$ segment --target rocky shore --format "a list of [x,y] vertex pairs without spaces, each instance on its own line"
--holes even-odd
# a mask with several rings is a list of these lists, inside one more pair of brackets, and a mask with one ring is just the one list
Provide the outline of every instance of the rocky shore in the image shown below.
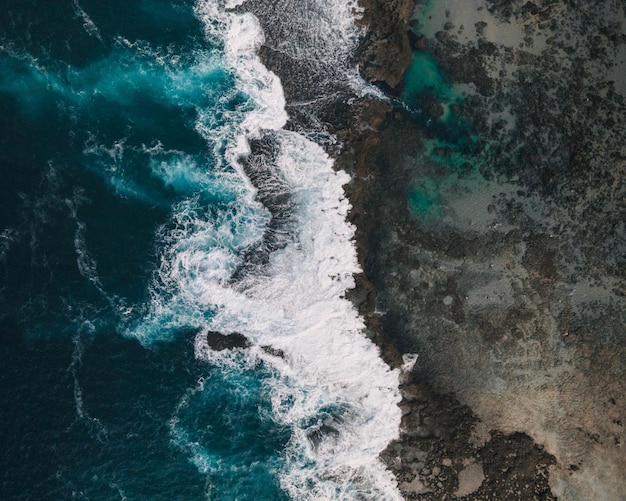
[[[291,58],[280,37],[292,36],[274,26],[273,10],[251,0],[242,7],[257,14],[268,36],[260,56],[282,79],[293,128],[313,131],[353,179],[346,187],[363,272],[350,296],[367,322],[369,333],[390,365],[400,367],[404,354],[418,354],[412,373],[402,376],[402,436],[383,453],[406,499],[438,500],[451,499],[494,500],[511,499],[626,500],[626,457],[622,424],[626,421],[626,280],[626,130],[626,20],[623,3],[608,0],[592,7],[576,2],[486,0],[429,2],[361,0],[361,22],[367,29],[356,56],[363,75],[386,93],[386,99],[359,97],[346,84],[331,85],[334,67]],[[411,72],[429,76],[418,82],[410,81]]]
[[[359,177],[368,178],[367,239],[366,275],[376,290],[376,306],[385,334],[400,351],[420,354],[410,381],[404,388],[404,437],[387,451],[407,499],[625,499],[626,456],[622,448],[626,381],[624,274],[626,197],[626,167],[624,119],[624,9],[615,1],[591,8],[542,2],[487,2],[419,4],[409,34],[418,60],[434,61],[447,88],[425,88],[417,104],[404,101],[410,113],[390,109],[385,120],[374,119],[372,138],[363,138],[359,150],[369,168]],[[481,480],[471,492],[460,488],[468,464]],[[461,416],[461,403],[466,417],[447,420],[429,410],[435,401],[447,409],[444,414]],[[506,437],[503,456],[487,453],[497,437]],[[444,448],[458,451],[452,459],[439,451]]]

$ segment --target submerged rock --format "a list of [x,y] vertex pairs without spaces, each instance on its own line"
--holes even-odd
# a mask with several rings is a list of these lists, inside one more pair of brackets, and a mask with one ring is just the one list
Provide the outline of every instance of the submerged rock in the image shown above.
[[[389,464],[398,477],[411,481],[411,448],[434,451],[425,462],[432,471],[438,447],[455,469],[454,480],[419,478],[434,494],[420,494],[420,500],[469,496],[473,499],[626,499],[626,455],[623,450],[626,404],[614,396],[626,394],[626,331],[625,302],[626,132],[618,125],[626,120],[624,11],[608,0],[593,8],[550,2],[521,3],[485,0],[481,11],[473,3],[429,2],[420,23],[429,51],[444,77],[439,94],[449,96],[450,112],[435,127],[417,126],[411,143],[407,125],[392,112],[378,128],[369,153],[355,170],[368,172],[368,203],[363,206],[370,224],[366,238],[366,275],[371,282],[384,333],[403,353],[420,353],[412,377],[416,386],[428,384],[451,399],[439,405],[464,404],[468,413],[451,422],[451,411],[433,414],[430,410],[438,394],[406,397],[401,441],[390,448]],[[475,464],[470,470],[459,465],[474,454]],[[457,134],[449,124],[463,126],[470,135]],[[459,27],[444,31],[449,21]],[[466,437],[468,423],[474,430]]]
[[336,437],[339,435],[339,431],[334,427],[326,423],[321,423],[321,424],[310,429],[306,433],[307,437],[313,446],[317,448],[326,437]]
[[261,346],[261,348],[265,352],[270,355],[279,358],[285,358],[285,354],[282,350],[269,345],[265,345]]

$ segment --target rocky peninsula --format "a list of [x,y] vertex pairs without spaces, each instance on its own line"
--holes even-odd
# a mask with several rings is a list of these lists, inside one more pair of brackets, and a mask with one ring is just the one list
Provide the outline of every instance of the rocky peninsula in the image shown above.
[[367,321],[368,332],[390,365],[400,367],[403,354],[419,355],[411,373],[402,375],[402,436],[383,453],[406,499],[529,500],[626,500],[626,460],[623,425],[626,421],[626,128],[626,15],[624,2],[608,0],[597,3],[505,0],[434,1],[394,0],[360,0],[359,21],[366,29],[355,57],[363,76],[379,88],[383,97],[359,96],[346,84],[333,84],[333,68],[294,58],[280,48],[293,33],[275,24],[275,8],[291,8],[287,0],[271,8],[252,0],[240,7],[257,15],[268,37],[260,52],[265,64],[282,78],[292,128],[317,132],[321,142],[353,179],[345,188],[350,199],[362,272],[349,296]]

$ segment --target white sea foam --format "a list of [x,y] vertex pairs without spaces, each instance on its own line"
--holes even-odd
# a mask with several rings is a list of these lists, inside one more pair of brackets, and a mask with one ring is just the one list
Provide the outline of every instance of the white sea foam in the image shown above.
[[[241,123],[232,137],[224,138],[230,140],[226,152],[226,161],[246,179],[238,163],[239,158],[250,151],[248,142],[250,138],[257,137],[261,129],[280,129],[286,122],[285,101],[280,81],[277,76],[266,69],[256,55],[256,50],[264,39],[257,19],[251,14],[234,14],[224,12],[215,1],[203,0],[196,4],[196,13],[204,23],[207,38],[213,42],[224,41],[224,63],[236,76],[237,86],[254,100],[254,109],[246,113]],[[213,123],[211,109],[208,116],[201,111],[197,126],[198,130],[206,137],[212,137],[215,133],[214,127],[204,125]],[[250,184],[250,191],[255,192]]]
[[[245,109],[243,118],[231,121],[216,133],[225,143],[224,158],[243,180],[237,203],[219,215],[207,215],[196,197],[187,200],[176,206],[171,225],[163,228],[162,239],[165,246],[148,316],[129,332],[146,343],[162,338],[178,327],[202,328],[196,337],[196,355],[226,370],[229,365],[262,361],[275,367],[275,376],[267,379],[275,420],[293,430],[280,476],[281,487],[293,498],[300,500],[400,499],[395,480],[377,456],[397,436],[400,422],[398,372],[390,370],[380,358],[378,349],[363,335],[363,322],[352,304],[342,296],[354,283],[353,274],[359,271],[353,239],[355,229],[345,221],[350,207],[342,188],[349,179],[345,173],[333,170],[332,161],[320,146],[295,133],[282,130],[287,118],[281,85],[277,77],[263,67],[254,52],[263,39],[257,20],[251,15],[226,12],[213,0],[200,0],[195,8],[211,41],[224,40],[224,64],[235,76],[237,85],[249,98],[254,107]],[[279,150],[273,175],[280,176],[280,187],[288,187],[293,214],[293,238],[271,254],[269,264],[258,274],[248,274],[235,283],[230,280],[247,247],[260,241],[270,215],[254,199],[255,191],[237,160],[249,151],[248,139],[259,136],[262,129],[271,130]],[[321,40],[329,28],[339,41],[353,37],[352,3],[324,0],[325,16],[320,23],[324,26],[312,38]],[[190,458],[203,473],[210,470],[211,453],[199,444],[192,444],[179,423],[178,414],[188,403],[184,397],[170,425],[175,442],[189,448]],[[214,352],[207,344],[206,331],[241,332],[253,342],[252,349]],[[199,116],[197,130],[214,143],[216,135],[210,110]],[[281,351],[283,357],[264,351],[265,345]],[[317,57],[340,49],[330,44]],[[307,29],[311,30],[319,20],[311,19]],[[189,398],[202,388],[190,389]]]
[[[341,187],[348,177],[332,170],[332,163],[320,147],[293,133],[281,131],[279,164],[284,179],[291,187],[300,223],[296,241],[272,255],[269,276],[247,277],[238,289],[203,283],[203,300],[216,308],[209,328],[223,332],[242,332],[258,345],[269,345],[286,353],[285,361],[271,360],[281,368],[281,377],[273,381],[273,406],[278,420],[292,427],[294,435],[287,451],[287,468],[281,479],[284,488],[295,499],[356,499],[359,493],[382,499],[396,499],[395,482],[378,459],[378,455],[397,434],[399,415],[398,375],[383,363],[375,346],[362,335],[363,324],[350,302],[342,298],[344,291],[353,285],[353,273],[357,271],[355,250],[351,242],[354,230],[345,221],[349,206]],[[318,438],[320,443],[314,446],[308,436],[320,427],[327,409],[337,408],[337,414],[329,425],[337,431]],[[202,333],[197,336],[197,353],[215,362],[230,356],[211,352],[206,345],[206,336]]]
[[99,29],[90,17],[80,5],[77,0],[73,0],[74,13],[78,16],[80,16],[83,22],[83,27],[87,33],[91,36],[95,37],[104,44],[104,42]]
[[123,301],[114,295],[109,294],[105,289],[100,279],[97,269],[97,263],[90,253],[86,241],[86,234],[87,228],[85,223],[79,220],[77,212],[80,205],[86,201],[79,189],[72,199],[65,199],[65,204],[69,211],[70,217],[76,224],[76,228],[74,234],[74,247],[76,255],[76,263],[79,273],[94,286],[110,305],[114,311],[119,311],[125,308]]
[[72,356],[72,361],[68,369],[73,378],[73,390],[76,414],[77,421],[82,422],[86,425],[89,432],[94,438],[103,443],[108,440],[108,431],[104,424],[97,418],[91,416],[84,404],[82,387],[79,378],[79,371],[82,365],[82,358],[85,348],[85,339],[92,337],[96,330],[92,322],[79,319],[80,323],[73,338],[74,349]]
[[188,452],[193,463],[200,472],[205,474],[210,471],[213,457],[208,450],[190,438],[184,428],[180,424],[180,414],[189,406],[189,402],[193,399],[195,395],[204,391],[205,381],[202,377],[195,386],[187,390],[176,406],[174,414],[168,423],[173,442],[178,446],[188,449]]
[[12,243],[17,240],[19,233],[15,229],[9,228],[5,228],[0,234],[0,263],[6,264],[6,257]]

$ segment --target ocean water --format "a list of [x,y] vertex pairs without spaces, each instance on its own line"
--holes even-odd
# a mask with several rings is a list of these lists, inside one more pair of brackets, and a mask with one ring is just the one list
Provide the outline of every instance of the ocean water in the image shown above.
[[[255,53],[264,35],[255,17],[230,10],[242,2],[209,0],[108,0],[7,0],[0,16],[0,387],[0,499],[159,500],[399,499],[395,481],[377,456],[399,434],[398,374],[383,363],[375,346],[362,335],[363,324],[352,304],[343,298],[358,268],[352,228],[345,220],[350,206],[342,190],[349,176],[333,169],[332,160],[306,134],[284,130],[287,117],[280,79],[264,68]],[[342,44],[336,52],[346,58],[356,40],[352,4],[344,0],[317,0],[302,5],[333,15],[310,17],[310,39]],[[207,343],[208,332],[244,334],[251,346],[215,352]],[[252,139],[265,146],[246,161]],[[324,36],[331,16],[336,34]],[[346,64],[345,79],[354,79],[355,71]],[[296,54],[306,54],[306,47],[290,47]]]
[[[421,175],[409,193],[408,205],[414,215],[424,222],[442,221],[445,217],[449,198],[458,197],[457,186],[484,181],[480,168],[481,164],[480,153],[485,146],[471,124],[461,113],[464,101],[468,96],[467,90],[452,84],[446,80],[433,56],[426,52],[415,49],[411,63],[404,75],[404,85],[401,101],[405,110],[423,130],[425,143],[422,161],[438,168],[436,174]],[[426,16],[432,6],[432,2],[426,2],[421,12],[421,16]],[[439,114],[428,112],[434,102]],[[420,27],[425,23],[421,18]]]

